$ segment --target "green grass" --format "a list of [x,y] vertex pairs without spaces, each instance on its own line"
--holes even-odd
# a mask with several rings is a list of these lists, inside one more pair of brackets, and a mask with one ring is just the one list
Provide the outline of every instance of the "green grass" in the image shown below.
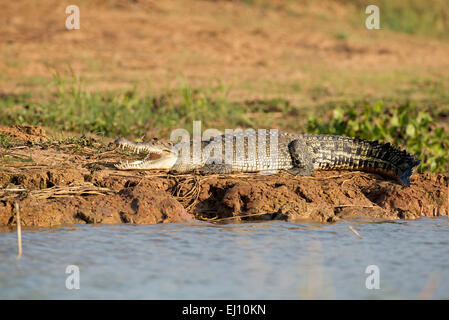
[[342,40],[346,39],[350,36],[349,35],[346,31],[338,31],[340,32],[336,32],[335,35],[336,38]]
[[449,36],[449,9],[447,1],[424,1],[420,0],[392,1],[384,0],[380,2],[380,7],[383,12],[383,19],[381,20],[385,28],[395,31],[413,34],[418,34],[442,36]]
[[83,87],[82,81],[75,77],[69,79],[58,76],[54,78],[52,86],[56,94],[42,101],[34,101],[28,96],[8,96],[0,100],[0,119],[4,125],[25,124],[40,125],[68,131],[101,133],[107,136],[116,136],[120,135],[138,137],[150,132],[154,134],[165,134],[176,128],[182,128],[191,127],[192,120],[201,120],[204,125],[211,127],[218,124],[238,126],[251,124],[245,116],[245,111],[235,104],[229,101],[226,96],[226,88],[220,86],[200,91],[192,88],[188,85],[182,85],[176,90],[161,96],[145,95],[138,91],[136,87],[130,90],[114,92],[91,92]]
[[0,133],[0,159],[3,159],[10,148],[11,146],[11,139],[9,136],[5,135],[2,133]]
[[[397,32],[412,34],[418,34],[439,37],[449,37],[449,6],[447,0],[341,0],[333,0],[340,3],[349,9],[349,16],[347,17],[354,27],[359,28],[365,28],[365,20],[368,16],[365,12],[367,5],[377,5],[380,10],[380,25],[381,29],[388,29]],[[301,16],[301,11],[307,10],[307,5],[313,3],[313,0],[291,0],[282,2],[282,5],[277,2],[271,2],[267,0],[242,0],[239,2],[249,5],[261,8],[280,9],[286,10],[291,15]],[[336,37],[340,39],[347,39],[347,32],[337,32]],[[330,18],[322,13],[317,13],[317,17],[324,21]]]
[[[92,92],[84,88],[83,83],[77,77],[65,78],[56,75],[49,88],[53,94],[46,98],[39,97],[33,98],[30,94],[0,96],[0,123],[4,125],[29,124],[80,133],[95,133],[111,137],[125,136],[131,138],[154,136],[169,137],[171,131],[179,127],[192,131],[192,122],[196,120],[202,121],[202,130],[213,128],[221,130],[228,128],[273,128],[301,132],[337,134],[388,142],[405,147],[408,151],[417,155],[422,162],[418,171],[443,172],[449,170],[449,135],[441,125],[449,114],[449,106],[447,94],[441,84],[431,81],[419,80],[416,85],[429,94],[423,101],[407,101],[408,91],[402,96],[381,99],[377,104],[372,97],[367,101],[333,100],[315,108],[311,105],[297,106],[286,99],[280,98],[236,102],[229,99],[227,87],[221,86],[199,90],[193,88],[187,84],[181,84],[177,89],[158,96],[144,93],[136,87],[129,90],[109,92]],[[75,138],[69,137],[60,141],[62,145],[67,144],[83,147],[90,147],[102,152],[102,145],[83,135]],[[308,92],[312,96],[328,95],[327,87],[317,86]],[[11,144],[9,137],[0,134],[0,147],[7,149]],[[308,110],[310,118],[306,119]]]
[[32,156],[30,154],[30,156],[25,158],[17,157],[5,157],[1,158],[2,162],[25,162],[23,163],[33,162]]
[[7,149],[9,149],[11,145],[11,139],[10,137],[5,135],[2,133],[0,133],[0,148]]
[[2,133],[0,133],[0,158],[2,162],[32,162],[33,160],[30,153],[29,157],[27,157],[7,156],[8,150],[12,147],[14,142],[12,138]]
[[352,4],[360,13],[360,18],[352,20],[355,26],[364,26],[364,21],[368,15],[364,12],[367,6],[373,4],[378,6],[380,10],[380,25],[381,29],[387,29],[398,32],[410,34],[417,34],[440,37],[449,37],[449,6],[447,0],[379,0],[375,1],[367,0],[348,0],[350,1],[337,0],[345,4]]

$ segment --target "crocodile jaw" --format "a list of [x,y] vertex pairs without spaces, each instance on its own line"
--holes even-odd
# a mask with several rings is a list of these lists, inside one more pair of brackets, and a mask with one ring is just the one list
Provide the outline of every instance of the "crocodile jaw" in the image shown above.
[[125,161],[127,162],[121,162],[115,165],[116,168],[120,170],[154,170],[152,169],[170,170],[174,166],[178,159],[176,155],[172,153],[164,154],[161,158],[153,160],[140,160],[131,162]]
[[142,152],[160,154],[164,152],[172,152],[173,143],[169,142],[164,142],[154,139],[148,142],[136,142],[130,141],[124,138],[117,138],[114,142],[117,146],[124,150],[130,150],[133,152],[138,154]]

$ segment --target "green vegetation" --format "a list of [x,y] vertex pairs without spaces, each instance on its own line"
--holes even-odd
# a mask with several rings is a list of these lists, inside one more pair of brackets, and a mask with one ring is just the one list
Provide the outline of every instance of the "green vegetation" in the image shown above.
[[31,155],[28,157],[10,157],[6,156],[1,158],[2,162],[33,162],[32,156]]
[[[213,88],[206,88],[202,90],[194,89],[189,84],[183,84],[177,89],[160,96],[155,96],[144,94],[135,87],[131,90],[110,92],[91,92],[83,87],[82,81],[75,77],[68,79],[56,76],[48,89],[54,89],[54,95],[46,98],[34,100],[29,95],[13,96],[7,96],[5,100],[0,99],[0,120],[2,124],[9,126],[19,124],[39,125],[58,131],[63,130],[82,134],[88,132],[111,137],[124,136],[137,138],[147,135],[166,136],[175,128],[184,128],[192,132],[192,121],[201,121],[203,128],[215,128],[219,129],[241,127],[272,127],[275,123],[278,127],[280,120],[290,122],[285,116],[298,116],[298,109],[287,100],[279,98],[238,102],[234,102],[229,99],[227,88],[221,85]],[[65,141],[69,143],[85,146],[87,142],[81,139],[80,141]],[[296,128],[299,121],[293,121]]]
[[0,133],[0,148],[7,149],[9,149],[11,144],[11,139],[10,137],[5,135],[2,133]]
[[[176,128],[192,129],[192,120],[202,120],[202,128],[215,128],[219,129],[240,127],[245,128],[279,128],[292,131],[344,135],[385,142],[405,147],[408,151],[417,155],[422,161],[418,171],[442,172],[449,170],[449,136],[446,128],[438,125],[445,122],[434,120],[447,118],[447,97],[436,83],[431,82],[422,88],[430,88],[442,99],[422,100],[419,105],[400,98],[392,99],[383,99],[377,103],[357,103],[345,101],[331,101],[317,109],[307,105],[300,107],[282,98],[236,102],[232,102],[228,97],[228,90],[223,86],[198,90],[184,84],[177,89],[160,96],[145,95],[135,87],[131,90],[115,92],[91,92],[83,87],[82,82],[75,77],[67,79],[56,76],[50,87],[56,88],[54,95],[34,102],[31,95],[11,95],[0,98],[0,122],[5,125],[25,124],[38,125],[58,130],[64,130],[83,134],[87,132],[113,137],[122,136],[137,138],[147,135],[168,137],[171,131]],[[89,147],[99,152],[104,151],[103,144],[83,135],[50,142],[65,145],[73,145],[77,148]],[[7,149],[11,144],[10,138],[0,134],[0,147]],[[318,86],[312,94],[324,94]],[[314,109],[308,121],[305,111]],[[321,116],[330,110],[333,112],[327,117]]]
[[[164,134],[170,132],[173,128],[190,127],[193,120],[202,120],[204,125],[212,126],[217,124],[239,126],[247,126],[251,123],[244,117],[244,111],[226,98],[226,90],[222,85],[217,88],[201,91],[195,90],[187,85],[182,85],[178,90],[159,97],[144,95],[135,88],[131,90],[118,92],[91,92],[83,87],[82,82],[74,76],[69,80],[56,75],[52,84],[56,89],[56,95],[41,102],[34,102],[28,97],[23,96],[9,97],[0,101],[0,118],[2,123],[6,125],[23,124],[40,125],[68,131],[101,133],[107,136],[141,136],[149,132],[156,134]],[[232,119],[231,124],[225,121]]]
[[[385,0],[372,1],[366,0],[352,0],[343,2],[346,4],[351,3],[357,7],[357,9],[361,11],[362,19],[366,19],[365,9],[368,5],[373,4],[377,5],[380,10],[380,25],[382,29],[389,29],[397,32],[401,32],[411,34],[420,34],[441,37],[449,37],[449,7],[446,0],[432,0],[428,1],[420,0],[401,0],[397,1]],[[356,22],[359,26],[360,21]]]
[[[393,31],[411,34],[419,34],[440,37],[449,37],[449,8],[447,0],[379,0],[375,1],[369,0],[335,0],[349,9],[348,18],[356,28],[364,27],[364,21],[368,15],[364,12],[368,5],[377,5],[380,10],[380,23],[381,29],[388,29]],[[285,10],[290,13],[300,16],[301,10],[304,10],[303,6],[314,3],[312,0],[291,0],[281,4],[264,0],[241,0],[242,3],[263,8],[270,8],[274,10]],[[347,38],[347,32],[340,32],[335,35],[341,40]],[[321,13],[317,16],[324,20],[329,19]]]
[[14,143],[14,139],[2,133],[0,133],[0,158],[2,162],[32,162],[33,160],[30,153],[29,157],[9,156],[7,156],[8,152],[13,145]]
[[449,9],[447,1],[420,1],[416,0],[398,1],[381,0],[380,3],[380,7],[382,11],[382,22],[385,28],[388,28],[394,31],[403,32],[411,34],[419,33],[420,34],[442,36],[449,36]]
[[80,151],[85,148],[90,148],[88,149],[93,150],[97,153],[101,153],[106,151],[107,147],[104,142],[101,135],[99,139],[80,134],[82,135],[59,138],[51,138],[42,143],[38,143],[41,145],[52,146],[56,146],[60,149],[69,149],[76,152]]
[[388,108],[380,102],[373,105],[367,104],[362,108],[355,108],[351,106],[335,108],[329,120],[323,122],[321,118],[311,117],[308,122],[308,131],[312,133],[343,135],[384,142],[388,142],[406,147],[408,151],[416,155],[422,161],[418,169],[421,172],[428,170],[435,172],[449,171],[449,136],[442,127],[438,127],[430,113],[423,110],[419,111],[413,104],[407,103],[394,107]]

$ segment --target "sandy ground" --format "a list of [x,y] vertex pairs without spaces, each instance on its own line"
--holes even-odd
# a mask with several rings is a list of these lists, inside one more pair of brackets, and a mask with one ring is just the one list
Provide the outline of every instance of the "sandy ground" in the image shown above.
[[195,219],[220,222],[237,222],[251,220],[266,220],[313,221],[323,223],[330,223],[343,219],[367,218],[384,219],[413,219],[423,216],[431,217],[448,215],[449,196],[448,191],[449,175],[417,174],[412,176],[411,187],[406,188],[375,174],[356,172],[318,172],[312,177],[296,177],[283,173],[267,177],[255,174],[211,175],[172,175],[165,172],[125,171],[116,170],[113,165],[121,159],[128,159],[132,157],[115,148],[113,144],[89,138],[83,142],[48,140],[42,128],[25,126],[9,128],[0,126],[0,133],[14,137],[14,143],[7,149],[0,149],[3,155],[0,165],[0,227],[10,227],[16,224],[15,203],[19,204],[22,225],[26,227],[52,227],[76,223],[92,223],[115,224],[123,223],[152,224],[166,222],[183,222]]
[[[333,96],[343,97],[352,96],[362,97],[391,93],[392,88],[399,92],[411,84],[407,81],[445,81],[449,64],[449,45],[446,41],[391,32],[387,30],[371,31],[359,26],[365,21],[340,3],[333,1],[316,2],[310,1],[272,1],[270,8],[246,4],[242,1],[181,0],[177,1],[113,0],[80,1],[81,30],[69,30],[65,29],[66,9],[70,1],[47,0],[38,2],[22,1],[1,1],[0,6],[0,86],[2,95],[26,91],[45,92],[50,88],[46,85],[55,73],[67,74],[69,68],[86,81],[86,85],[97,90],[122,88],[134,85],[154,91],[164,91],[185,82],[197,87],[224,85],[230,88],[230,97],[237,100],[278,97],[305,103]],[[420,93],[412,90],[410,98]],[[357,24],[347,22],[356,20]]]

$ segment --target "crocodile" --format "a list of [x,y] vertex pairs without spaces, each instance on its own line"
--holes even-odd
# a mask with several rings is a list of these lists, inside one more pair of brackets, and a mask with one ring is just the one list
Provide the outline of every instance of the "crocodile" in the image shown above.
[[[311,176],[315,170],[354,170],[375,173],[388,177],[406,187],[410,186],[410,179],[415,167],[419,165],[420,161],[406,151],[385,143],[341,136],[320,134],[303,134],[280,132],[276,130],[258,131],[254,130],[250,132],[238,131],[195,142],[191,139],[177,144],[171,141],[165,141],[155,138],[146,142],[133,142],[121,137],[113,142],[123,149],[128,149],[137,153],[157,154],[160,158],[154,159],[146,159],[130,162],[126,161],[115,164],[116,168],[122,170],[145,170],[160,169],[178,173],[196,171],[208,174],[223,174],[235,172],[275,172],[279,170],[286,171],[294,175]],[[210,154],[205,151],[202,156],[195,158],[194,153],[195,147],[205,150],[209,149]],[[182,156],[180,151],[187,147],[187,151]],[[259,141],[254,150],[254,138]]]

